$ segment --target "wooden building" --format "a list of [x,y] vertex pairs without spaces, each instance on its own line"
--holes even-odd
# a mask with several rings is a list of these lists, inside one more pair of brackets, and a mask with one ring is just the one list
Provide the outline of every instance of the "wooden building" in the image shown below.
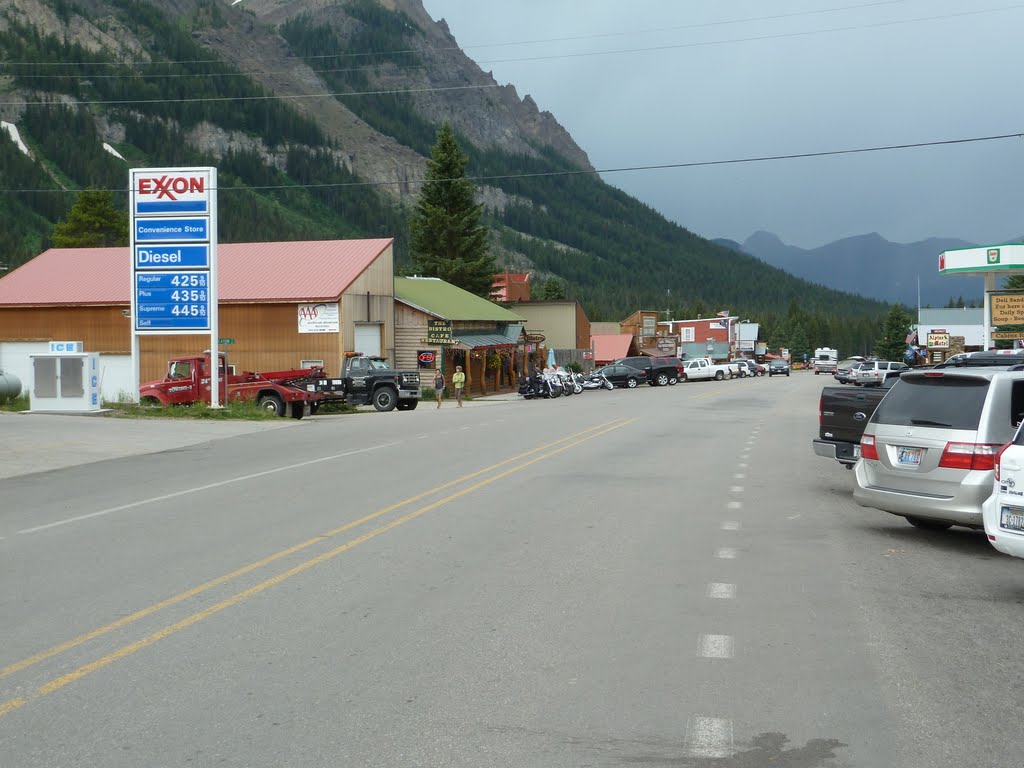
[[[361,240],[221,244],[218,248],[219,337],[233,341],[221,347],[236,370],[280,370],[321,362],[331,374],[338,375],[346,351],[394,356],[393,240],[387,239]],[[33,349],[33,345],[55,340],[83,341],[86,352],[100,352],[103,359],[120,358],[120,366],[131,353],[131,255],[128,247],[84,249],[51,249],[0,279],[0,344],[5,353],[0,366],[14,371],[25,363],[16,349]],[[140,381],[163,378],[168,357],[202,353],[210,348],[210,334],[140,335]]]
[[513,311],[526,318],[526,331],[529,338],[543,337],[543,343],[546,347],[558,350],[590,350],[591,324],[579,302],[574,300],[546,300],[544,301],[526,301],[517,303],[512,307]]
[[518,375],[526,366],[526,340],[523,317],[502,307],[437,278],[417,277],[399,277],[394,279],[396,311],[396,360],[399,368],[419,367],[425,387],[433,377],[433,371],[439,368],[449,382],[456,365],[462,365],[467,377],[466,386],[468,394],[491,394],[516,388]]

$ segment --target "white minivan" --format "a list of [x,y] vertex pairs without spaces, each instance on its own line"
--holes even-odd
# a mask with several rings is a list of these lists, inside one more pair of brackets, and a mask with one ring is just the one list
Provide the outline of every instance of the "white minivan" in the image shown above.
[[993,493],[981,507],[985,531],[991,544],[1000,552],[1024,559],[1024,437],[1019,429],[1012,442],[1005,445],[998,451],[995,460]]

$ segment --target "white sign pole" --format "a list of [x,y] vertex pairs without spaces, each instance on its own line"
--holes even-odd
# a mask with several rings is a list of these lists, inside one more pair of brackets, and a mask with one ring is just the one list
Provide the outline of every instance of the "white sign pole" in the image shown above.
[[[209,251],[210,260],[209,289],[210,302],[209,306],[210,322],[211,373],[211,408],[220,408],[220,380],[218,272],[217,246],[218,242],[218,201],[217,168],[209,168],[210,196],[210,228]],[[225,366],[225,380],[227,375],[227,367]]]
[[146,168],[130,170],[130,250],[132,262],[132,346],[134,393],[137,398],[141,357],[139,335],[211,334],[211,406],[219,408],[218,302],[216,283],[217,268],[216,257],[217,233],[216,169],[211,167],[194,168]]

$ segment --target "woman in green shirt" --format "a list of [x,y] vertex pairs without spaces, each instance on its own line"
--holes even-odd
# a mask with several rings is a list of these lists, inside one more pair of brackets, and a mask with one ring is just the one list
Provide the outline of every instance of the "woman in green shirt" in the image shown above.
[[455,396],[458,407],[462,407],[462,395],[465,384],[466,377],[461,366],[456,366],[456,371],[452,377],[452,381],[455,391]]

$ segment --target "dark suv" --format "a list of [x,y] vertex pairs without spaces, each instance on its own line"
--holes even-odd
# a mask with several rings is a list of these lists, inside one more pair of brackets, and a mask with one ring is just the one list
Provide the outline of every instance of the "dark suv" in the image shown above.
[[652,357],[644,355],[627,357],[616,360],[615,364],[626,365],[636,369],[647,371],[647,382],[652,386],[674,385],[681,380],[684,366],[681,360],[675,357]]

